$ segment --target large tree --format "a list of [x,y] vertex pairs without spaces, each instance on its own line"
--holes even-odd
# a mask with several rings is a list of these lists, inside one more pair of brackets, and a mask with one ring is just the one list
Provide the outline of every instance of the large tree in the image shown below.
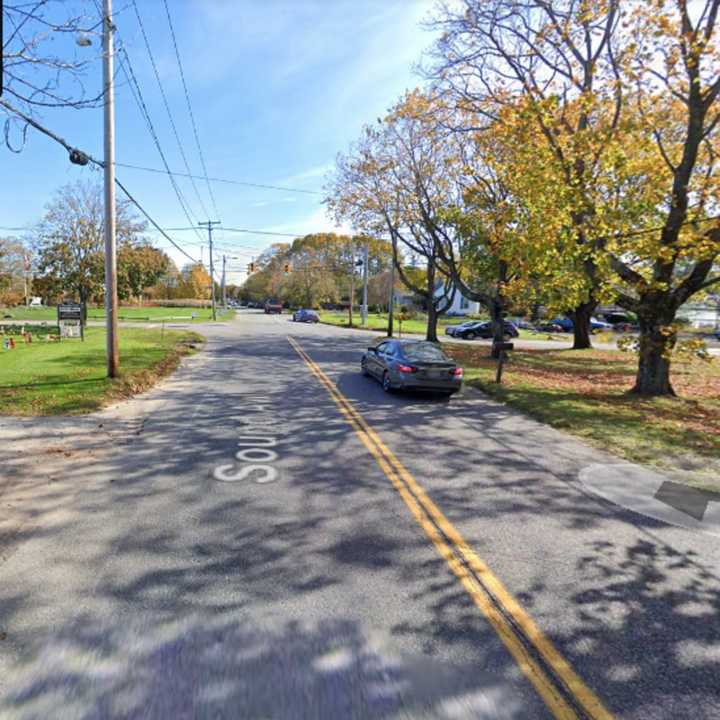
[[140,304],[146,290],[156,285],[170,270],[173,266],[172,261],[165,252],[152,246],[146,240],[136,244],[126,242],[120,247],[117,258],[118,278],[118,294],[122,301],[134,296]]
[[[451,304],[456,289],[440,262],[441,253],[435,228],[440,218],[428,218],[428,213],[436,211],[441,203],[427,202],[425,194],[430,189],[422,181],[433,174],[432,164],[438,162],[439,155],[426,146],[438,142],[437,138],[421,133],[403,106],[415,99],[412,95],[402,101],[376,126],[365,126],[360,139],[347,154],[337,158],[336,171],[329,188],[328,204],[338,219],[346,219],[369,236],[390,235],[393,254],[393,261],[401,282],[420,297],[428,310],[426,339],[437,342],[437,319]],[[402,257],[403,251],[419,260],[424,269],[424,276],[420,283],[406,271]]]
[[654,141],[656,167],[660,169],[654,178],[660,197],[656,205],[662,221],[638,228],[636,233],[609,234],[606,246],[610,264],[616,275],[615,287],[619,304],[636,313],[640,324],[639,365],[634,390],[641,395],[675,394],[670,381],[670,354],[676,342],[675,318],[679,307],[694,295],[719,285],[720,232],[718,192],[720,188],[717,160],[720,150],[720,44],[717,24],[720,0],[705,0],[695,3],[676,0],[649,3],[638,15],[633,26],[634,60],[626,69],[626,79],[634,88],[632,111],[636,113],[640,130]]
[[[614,41],[621,16],[619,0],[462,0],[442,6],[435,23],[442,31],[434,53],[435,62],[430,73],[446,96],[467,112],[458,116],[471,119],[471,125],[458,128],[463,132],[471,131],[483,117],[494,123],[500,122],[504,109],[516,107],[518,95],[524,98],[522,113],[534,124],[533,146],[552,155],[561,172],[555,179],[572,192],[576,202],[563,234],[570,235],[577,247],[560,268],[576,292],[569,313],[575,325],[575,348],[590,348],[589,322],[597,303],[600,280],[587,230],[593,226],[597,203],[596,180],[598,161],[621,116],[624,99],[622,84],[617,82],[619,65],[624,61],[623,52]],[[611,103],[614,111],[597,113],[598,105],[605,107]]]
[[[47,206],[44,218],[35,231],[34,244],[37,260],[37,284],[45,294],[72,296],[81,302],[98,299],[103,295],[104,277],[104,208],[101,188],[97,185],[85,182],[76,182],[60,189],[54,199]],[[145,227],[145,223],[138,220],[129,202],[120,200],[116,208],[118,242],[120,246],[137,244]]]

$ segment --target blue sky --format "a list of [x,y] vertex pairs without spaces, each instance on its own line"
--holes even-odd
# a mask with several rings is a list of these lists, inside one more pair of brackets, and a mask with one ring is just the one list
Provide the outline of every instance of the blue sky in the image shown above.
[[[170,6],[209,175],[320,191],[337,154],[358,136],[361,126],[383,114],[404,90],[421,83],[412,68],[433,37],[419,25],[432,8],[435,0],[171,0]],[[32,131],[24,151],[17,156],[0,147],[0,227],[26,227],[40,219],[44,206],[59,186],[78,178],[101,178],[96,172],[70,165],[61,147]],[[322,196],[212,183],[221,220],[225,226],[301,234],[334,228],[320,203]],[[136,0],[192,172],[201,171],[162,1]],[[129,1],[115,0],[119,40],[126,46],[171,170],[185,170],[155,79],[135,13]],[[123,76],[119,72],[116,102],[117,162],[162,168],[161,161]],[[166,177],[118,167],[117,175],[165,228],[189,225]],[[102,109],[44,111],[42,121],[72,143],[102,157]],[[272,241],[270,237],[217,231],[217,244],[235,254],[234,266],[242,267]],[[89,90],[100,87],[98,37],[91,48],[84,49],[95,68],[86,79]],[[195,219],[206,219],[188,179],[178,180]],[[199,257],[201,239],[191,232],[170,233],[195,257]],[[161,239],[157,241],[180,265],[184,259]],[[205,205],[213,212],[205,185],[196,183]],[[89,15],[95,12],[91,2],[84,5]]]

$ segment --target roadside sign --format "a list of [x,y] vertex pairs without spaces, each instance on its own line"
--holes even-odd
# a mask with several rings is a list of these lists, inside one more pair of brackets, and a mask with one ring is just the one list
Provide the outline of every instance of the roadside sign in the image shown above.
[[74,303],[65,303],[57,306],[58,321],[68,321],[73,320],[82,321],[83,317],[83,308],[82,304]]
[[69,320],[60,321],[60,334],[61,338],[82,338],[82,329],[80,321]]
[[58,325],[61,339],[66,338],[79,338],[84,341],[84,323],[85,309],[82,303],[65,303],[57,306]]

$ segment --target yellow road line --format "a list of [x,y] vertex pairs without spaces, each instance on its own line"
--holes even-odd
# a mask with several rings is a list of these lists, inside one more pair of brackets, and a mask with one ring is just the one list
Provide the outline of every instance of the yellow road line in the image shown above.
[[404,500],[409,509],[473,600],[491,624],[518,664],[556,718],[564,720],[578,717],[577,713],[565,699],[550,676],[530,653],[518,634],[517,628],[564,684],[577,703],[593,720],[612,720],[612,716],[592,690],[586,685],[500,581],[470,547],[459,532],[426,494],[422,488],[362,416],[342,394],[335,385],[294,339],[288,336],[289,342],[319,381],[327,390],[364,445]]

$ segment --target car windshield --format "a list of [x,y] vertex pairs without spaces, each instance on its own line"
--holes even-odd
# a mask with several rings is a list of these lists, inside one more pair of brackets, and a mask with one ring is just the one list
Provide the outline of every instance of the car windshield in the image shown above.
[[444,354],[442,350],[432,343],[420,342],[416,342],[403,345],[402,350],[404,355],[408,360],[420,362],[439,362],[437,361],[450,362],[449,358]]

